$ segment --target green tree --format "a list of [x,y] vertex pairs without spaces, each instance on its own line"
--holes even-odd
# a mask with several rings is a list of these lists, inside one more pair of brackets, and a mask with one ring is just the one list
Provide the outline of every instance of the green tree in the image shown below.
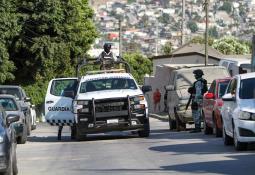
[[225,1],[221,7],[218,9],[221,10],[225,11],[229,14],[231,14],[232,10],[232,6],[231,2]]
[[169,22],[170,24],[170,15],[165,13],[163,13],[163,15],[159,17],[159,21],[162,23],[168,24]]
[[228,36],[215,41],[212,47],[216,49],[222,53],[227,55],[238,54],[249,54],[251,53],[250,44],[246,42],[241,41],[234,37],[230,36]]
[[35,89],[33,93],[31,90],[32,97],[40,97],[37,101],[43,102],[44,96],[35,90],[40,89],[45,92],[45,84],[54,77],[59,77],[74,76],[77,63],[78,57],[83,57],[98,34],[92,21],[93,13],[92,9],[88,5],[87,0],[81,0],[77,1],[71,0],[53,0],[30,0],[26,1],[18,0],[17,8],[21,15],[20,22],[22,25],[22,29],[20,35],[16,39],[12,49],[11,59],[13,60],[17,69],[15,73],[16,77],[15,82],[21,84],[29,89]]
[[196,23],[197,22],[191,21],[190,21],[187,23],[187,27],[192,31],[190,32],[194,33],[198,31],[198,27]]
[[163,53],[166,54],[170,54],[172,52],[173,48],[173,46],[171,42],[167,42],[162,48]]
[[152,70],[152,64],[151,60],[139,53],[125,53],[123,57],[125,61],[127,61],[129,64],[131,68],[132,74],[136,80],[139,84],[143,84],[143,79],[145,74],[151,74]]
[[[205,44],[205,40],[204,37],[200,36],[195,36],[197,37],[193,37],[190,42],[192,43],[201,44]],[[208,45],[211,46],[213,45],[214,39],[210,37],[208,39]]]
[[14,37],[18,35],[20,28],[18,24],[18,17],[16,13],[15,5],[15,1],[13,0],[10,0],[1,2],[0,11],[1,18],[0,19],[1,26],[0,29],[0,78],[0,83],[4,83],[4,82],[12,80],[15,78],[13,72],[15,68],[13,61],[10,60],[9,55],[10,46],[12,45],[12,41]]
[[216,26],[212,26],[214,27],[209,28],[208,32],[210,37],[217,38],[219,37],[219,34],[217,30]]

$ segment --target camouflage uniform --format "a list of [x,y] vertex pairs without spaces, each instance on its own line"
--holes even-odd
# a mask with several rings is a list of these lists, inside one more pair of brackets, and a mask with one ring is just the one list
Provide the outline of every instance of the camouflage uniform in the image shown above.
[[192,89],[193,89],[192,98],[192,102],[191,107],[192,111],[192,115],[195,125],[195,130],[191,131],[192,132],[200,132],[201,130],[201,123],[202,115],[201,117],[202,111],[203,95],[207,90],[207,81],[201,77],[204,75],[202,70],[198,69],[193,72],[195,74],[196,82],[194,82]]
[[201,118],[202,106],[203,98],[203,94],[202,90],[204,86],[203,82],[204,82],[202,78],[200,79],[199,79],[194,83],[194,87],[195,93],[193,96],[192,101],[192,103],[194,107],[192,110],[192,115],[194,120],[195,126],[195,128],[199,130],[201,127]]

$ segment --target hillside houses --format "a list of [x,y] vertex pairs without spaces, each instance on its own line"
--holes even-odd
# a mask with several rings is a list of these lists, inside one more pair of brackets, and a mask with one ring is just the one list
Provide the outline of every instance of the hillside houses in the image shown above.
[[[119,20],[121,20],[123,45],[123,51],[129,51],[129,49],[142,51],[144,54],[152,56],[156,54],[156,50],[158,54],[162,54],[161,48],[166,40],[171,42],[174,46],[175,49],[181,46],[181,41],[182,5],[182,0],[137,0],[132,3],[127,3],[127,0],[115,1],[117,0],[103,0],[99,1],[93,0],[91,2],[95,11],[95,20],[97,24],[98,32],[100,30],[102,43],[109,40],[109,33],[119,31]],[[210,0],[209,13],[209,27],[216,27],[219,37],[227,34],[248,39],[253,28],[255,20],[255,15],[254,11],[255,7],[255,0],[248,0],[240,1],[236,0],[231,4],[218,0]],[[203,0],[186,0],[185,27],[184,33],[185,41],[187,42],[195,36],[204,34],[205,28],[205,14],[203,6]],[[192,31],[187,24],[190,22],[197,26],[197,29]],[[103,46],[97,45],[95,47],[101,47]]]

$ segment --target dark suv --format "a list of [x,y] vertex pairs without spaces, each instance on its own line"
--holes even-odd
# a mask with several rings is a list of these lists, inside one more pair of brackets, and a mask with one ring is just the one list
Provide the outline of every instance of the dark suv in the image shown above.
[[6,114],[2,107],[0,107],[0,174],[14,174],[14,175],[18,174],[17,162],[16,155],[16,137],[14,129],[12,123],[16,122],[20,119],[18,115],[10,114],[6,115]]
[[27,97],[25,92],[20,86],[8,85],[1,85],[0,88],[0,94],[9,94],[15,96],[17,101],[20,105],[22,110],[24,113],[26,117],[27,133],[27,135],[30,135],[31,130],[35,128],[35,119],[32,119],[31,110],[32,112],[31,98]]

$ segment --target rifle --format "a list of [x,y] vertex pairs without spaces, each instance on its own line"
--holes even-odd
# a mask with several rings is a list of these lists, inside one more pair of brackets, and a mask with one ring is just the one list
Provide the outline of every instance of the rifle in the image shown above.
[[191,102],[192,98],[192,94],[190,94],[190,96],[185,108],[185,112],[186,112]]
[[186,103],[185,112],[186,112],[191,102],[193,93],[195,92],[194,87],[193,86],[189,88],[188,91],[190,94],[190,95],[187,105]]

